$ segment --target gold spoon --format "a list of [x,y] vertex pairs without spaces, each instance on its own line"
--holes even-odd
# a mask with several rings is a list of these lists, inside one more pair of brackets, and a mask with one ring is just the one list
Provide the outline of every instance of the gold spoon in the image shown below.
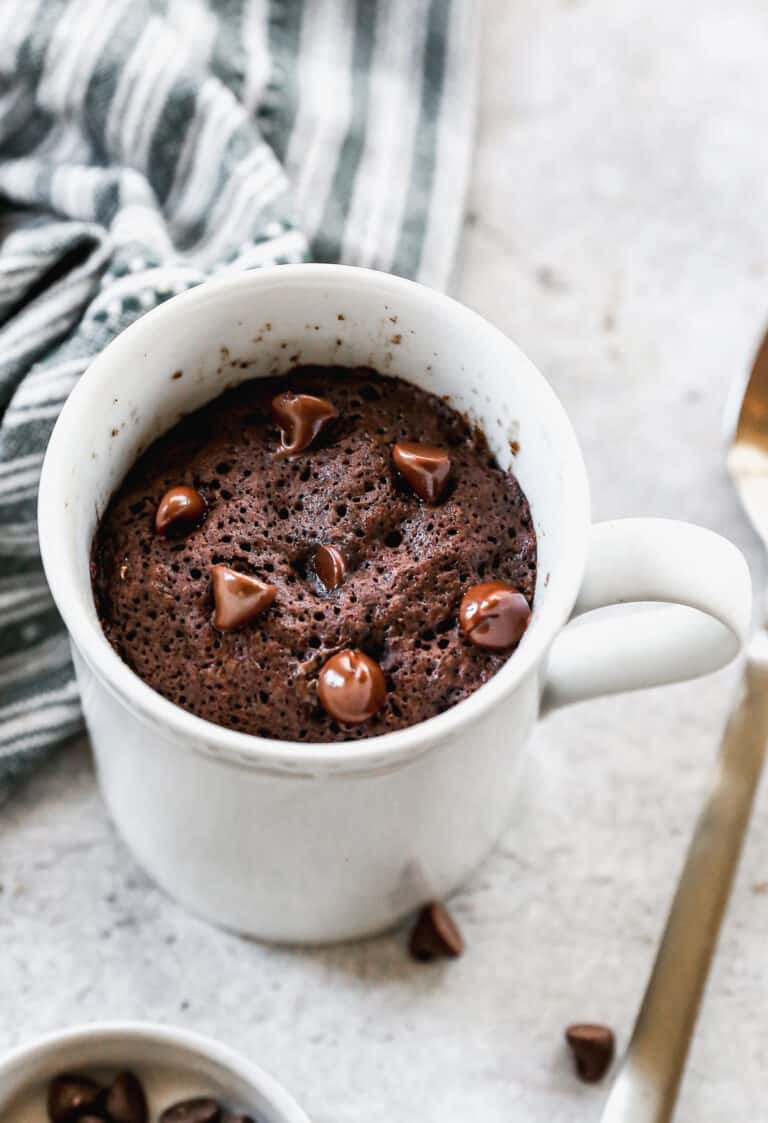
[[[700,814],[629,1045],[601,1116],[601,1123],[666,1123],[671,1120],[701,1000],[739,858],[768,742],[768,606],[765,602],[758,627],[747,647],[745,669],[736,704],[727,724],[711,787]],[[768,334],[756,356],[747,384],[733,401],[737,418],[727,456],[727,467],[749,519],[768,552]]]

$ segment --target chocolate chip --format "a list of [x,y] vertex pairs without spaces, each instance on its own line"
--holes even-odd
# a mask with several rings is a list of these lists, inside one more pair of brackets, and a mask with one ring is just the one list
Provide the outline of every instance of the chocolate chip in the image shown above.
[[436,503],[443,497],[448,483],[451,470],[451,459],[445,450],[434,445],[410,442],[397,442],[393,449],[393,461],[400,474],[421,499],[432,504]]
[[137,1076],[131,1071],[121,1071],[114,1079],[108,1091],[106,1099],[106,1109],[112,1123],[148,1123],[149,1116],[147,1102],[143,1087]]
[[222,1123],[256,1123],[253,1117],[245,1114],[237,1114],[227,1113],[223,1118]]
[[336,408],[329,400],[311,395],[285,392],[276,396],[272,401],[272,413],[281,430],[281,446],[277,455],[286,456],[293,456],[307,448],[326,425],[339,414]]
[[103,1090],[101,1086],[87,1077],[78,1074],[65,1073],[55,1076],[48,1087],[47,1105],[50,1123],[73,1123],[92,1108],[96,1109],[101,1094]]
[[345,649],[330,658],[320,671],[318,689],[320,702],[331,717],[345,725],[354,725],[367,721],[379,711],[386,699],[386,682],[382,670],[374,660],[360,651]]
[[346,560],[341,552],[335,546],[319,546],[314,553],[314,566],[317,576],[325,588],[331,591],[337,588],[343,583],[347,570]]
[[477,584],[468,589],[462,600],[459,615],[462,628],[469,640],[477,646],[492,650],[507,650],[518,644],[529,622],[531,611],[525,596],[512,585],[497,580]]
[[243,574],[224,565],[214,565],[211,571],[215,610],[212,624],[221,631],[233,630],[254,619],[271,606],[277,595],[276,587],[265,583],[254,577]]
[[610,1028],[596,1024],[575,1024],[568,1027],[565,1033],[566,1040],[573,1054],[577,1075],[582,1081],[590,1083],[599,1081],[605,1074],[610,1066],[614,1056],[615,1042],[614,1034]]
[[156,532],[162,536],[178,536],[193,529],[203,521],[207,508],[204,497],[194,488],[186,486],[178,486],[168,490],[161,499],[156,512],[155,521]]
[[409,942],[409,950],[412,957],[419,961],[425,962],[440,958],[456,958],[463,953],[465,946],[461,932],[445,906],[439,902],[432,902],[423,908],[412,931]]
[[222,1109],[220,1104],[211,1098],[205,1097],[198,1097],[176,1103],[163,1111],[159,1119],[159,1123],[220,1123],[222,1116]]

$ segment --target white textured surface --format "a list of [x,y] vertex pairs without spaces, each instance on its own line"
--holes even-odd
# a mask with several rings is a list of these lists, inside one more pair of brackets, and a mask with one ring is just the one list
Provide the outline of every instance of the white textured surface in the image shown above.
[[[726,711],[733,671],[704,682],[575,708],[542,724],[529,753],[517,826],[454,904],[469,944],[465,958],[446,967],[416,967],[404,956],[402,935],[317,953],[269,949],[222,934],[185,915],[146,882],[109,829],[84,750],[67,752],[36,775],[0,817],[0,1049],[73,1021],[139,1015],[214,1034],[247,1052],[289,1086],[317,1123],[462,1123],[466,1120],[574,1123],[597,1118],[604,1092],[573,1080],[561,1043],[562,1028],[572,1019],[604,1019],[626,1042]],[[583,438],[597,517],[645,513],[690,518],[728,534],[758,558],[721,469],[720,421],[729,379],[744,368],[768,312],[768,14],[761,0],[612,3],[608,0],[489,0],[484,46],[481,121],[461,295],[515,338],[553,381]],[[768,985],[768,834],[762,793],[683,1088],[678,1118],[683,1123],[764,1118]]]

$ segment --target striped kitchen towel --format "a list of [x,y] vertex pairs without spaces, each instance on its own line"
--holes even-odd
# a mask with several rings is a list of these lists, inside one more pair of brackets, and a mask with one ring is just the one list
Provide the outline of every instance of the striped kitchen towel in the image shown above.
[[48,747],[81,730],[81,715],[68,646],[40,568],[35,521],[36,492],[43,452],[62,403],[94,354],[147,309],[216,273],[300,260],[341,261],[396,272],[441,288],[450,278],[462,213],[472,129],[477,20],[472,0],[0,0],[0,797],[10,778]]

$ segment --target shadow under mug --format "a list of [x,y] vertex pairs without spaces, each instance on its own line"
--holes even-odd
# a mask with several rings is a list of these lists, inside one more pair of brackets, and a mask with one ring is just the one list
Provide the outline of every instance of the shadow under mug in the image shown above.
[[[390,275],[340,266],[304,265],[262,269],[201,285],[137,320],[96,359],[69,397],[53,434],[42,471],[38,524],[44,564],[54,598],[70,632],[84,708],[104,798],[119,830],[147,872],[189,908],[221,925],[271,941],[326,942],[358,937],[389,927],[426,899],[445,896],[461,884],[498,839],[511,814],[520,753],[541,710],[603,694],[691,678],[722,666],[738,652],[750,619],[751,587],[747,565],[736,547],[710,531],[671,521],[635,518],[591,526],[586,472],[572,426],[547,382],[514,344],[478,315],[445,296]],[[155,694],[118,658],[101,631],[89,583],[89,550],[99,514],[141,451],[182,416],[242,379],[287,372],[296,362],[370,366],[443,396],[482,427],[500,466],[514,470],[530,502],[538,538],[538,580],[532,621],[517,651],[488,683],[446,713],[402,731],[350,743],[298,744],[250,736],[207,723]],[[626,618],[568,620],[598,607],[658,601]]]

